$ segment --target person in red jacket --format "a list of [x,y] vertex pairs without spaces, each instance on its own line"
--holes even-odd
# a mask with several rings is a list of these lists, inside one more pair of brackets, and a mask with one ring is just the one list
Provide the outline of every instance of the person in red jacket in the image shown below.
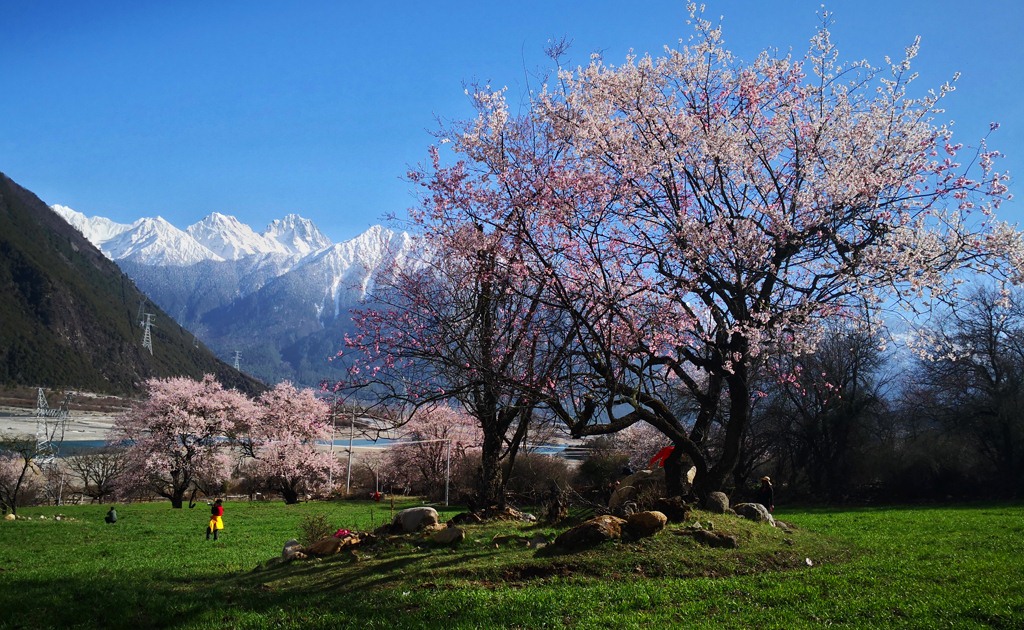
[[211,515],[206,534],[206,538],[209,540],[212,532],[213,539],[216,541],[218,538],[219,531],[223,529],[223,518],[224,510],[221,499],[217,499],[213,504],[211,510]]

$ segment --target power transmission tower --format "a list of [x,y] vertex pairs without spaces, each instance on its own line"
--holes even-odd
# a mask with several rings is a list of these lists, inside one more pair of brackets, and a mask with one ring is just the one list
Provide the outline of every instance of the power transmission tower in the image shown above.
[[238,371],[240,371],[240,362],[241,352],[237,350],[234,353],[234,358],[233,367]]
[[151,355],[153,354],[153,350],[151,333],[152,321],[155,314],[145,313],[145,319],[139,323],[144,326],[144,330],[142,346],[150,351]]
[[56,455],[57,446],[63,440],[73,392],[67,392],[64,399],[59,408],[53,409],[49,408],[43,388],[38,388],[36,413],[37,421],[37,429],[36,434],[38,451],[43,454],[45,458],[51,458]]
[[59,408],[55,409],[49,408],[43,388],[38,388],[36,414],[37,418],[36,441],[36,464],[42,469],[54,472],[59,479],[57,487],[56,501],[58,505],[62,503],[62,494],[65,476],[62,468],[58,465],[57,460],[59,450],[64,438],[69,414],[70,402],[75,393],[66,391],[65,397]]

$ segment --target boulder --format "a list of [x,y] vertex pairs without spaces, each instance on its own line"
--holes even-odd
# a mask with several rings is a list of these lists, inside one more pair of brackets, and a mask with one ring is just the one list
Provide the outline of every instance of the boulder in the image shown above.
[[341,539],[330,536],[316,541],[303,551],[308,555],[314,557],[325,557],[336,554],[341,550],[345,542]]
[[614,512],[620,512],[623,506],[628,502],[636,502],[639,495],[644,494],[651,494],[658,496],[665,494],[665,472],[663,468],[659,468],[652,470],[642,470],[627,476],[620,480],[609,501],[608,508]]
[[724,514],[728,512],[730,508],[729,499],[725,493],[717,491],[709,494],[705,503],[706,509],[711,512],[720,514]]
[[602,542],[621,538],[622,532],[622,527],[626,522],[625,520],[611,515],[602,515],[593,518],[559,535],[554,542],[555,547],[571,550],[582,549],[594,546]]
[[652,536],[663,530],[668,521],[667,515],[657,511],[647,511],[633,514],[628,517],[622,531],[628,536],[635,539],[643,538]]
[[740,503],[731,507],[738,515],[749,520],[761,523],[767,523],[774,527],[776,524],[772,515],[765,506],[759,503]]
[[621,513],[623,506],[627,503],[635,503],[635,499],[638,493],[637,487],[620,484],[613,492],[609,500],[608,507],[610,511],[617,513]]
[[466,536],[464,530],[458,527],[447,527],[431,535],[430,540],[432,543],[440,545],[454,545],[464,540]]
[[302,545],[295,539],[291,539],[284,544],[284,546],[281,557],[284,560],[289,560],[298,559],[297,556],[301,555],[304,557]]
[[432,529],[439,524],[439,519],[437,511],[431,507],[415,507],[403,510],[397,513],[393,520],[392,525],[395,530],[407,533],[415,532],[429,528]]
[[685,521],[689,518],[691,511],[689,505],[679,496],[668,498],[663,497],[656,500],[652,506],[652,510],[665,514],[669,521],[673,523],[681,523]]
[[709,530],[702,530],[692,530],[692,535],[694,539],[701,543],[712,547],[725,548],[738,548],[738,539],[734,536]]

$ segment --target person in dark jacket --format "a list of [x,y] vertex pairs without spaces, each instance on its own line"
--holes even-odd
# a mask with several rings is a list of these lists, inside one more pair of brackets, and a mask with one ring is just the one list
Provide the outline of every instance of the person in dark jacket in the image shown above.
[[117,522],[117,514],[115,508],[112,506],[107,513],[105,517],[105,522],[109,524],[113,524]]
[[773,487],[769,476],[764,476],[760,478],[761,485],[757,492],[757,502],[765,506],[765,507],[769,512],[773,512],[774,508],[774,496]]

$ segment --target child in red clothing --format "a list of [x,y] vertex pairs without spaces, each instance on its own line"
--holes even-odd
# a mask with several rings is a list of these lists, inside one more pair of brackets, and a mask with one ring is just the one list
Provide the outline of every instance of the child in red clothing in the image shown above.
[[209,540],[212,532],[214,541],[218,539],[219,531],[223,529],[223,518],[224,510],[221,499],[217,499],[212,506],[211,511],[211,516],[207,530],[206,535],[207,540]]

